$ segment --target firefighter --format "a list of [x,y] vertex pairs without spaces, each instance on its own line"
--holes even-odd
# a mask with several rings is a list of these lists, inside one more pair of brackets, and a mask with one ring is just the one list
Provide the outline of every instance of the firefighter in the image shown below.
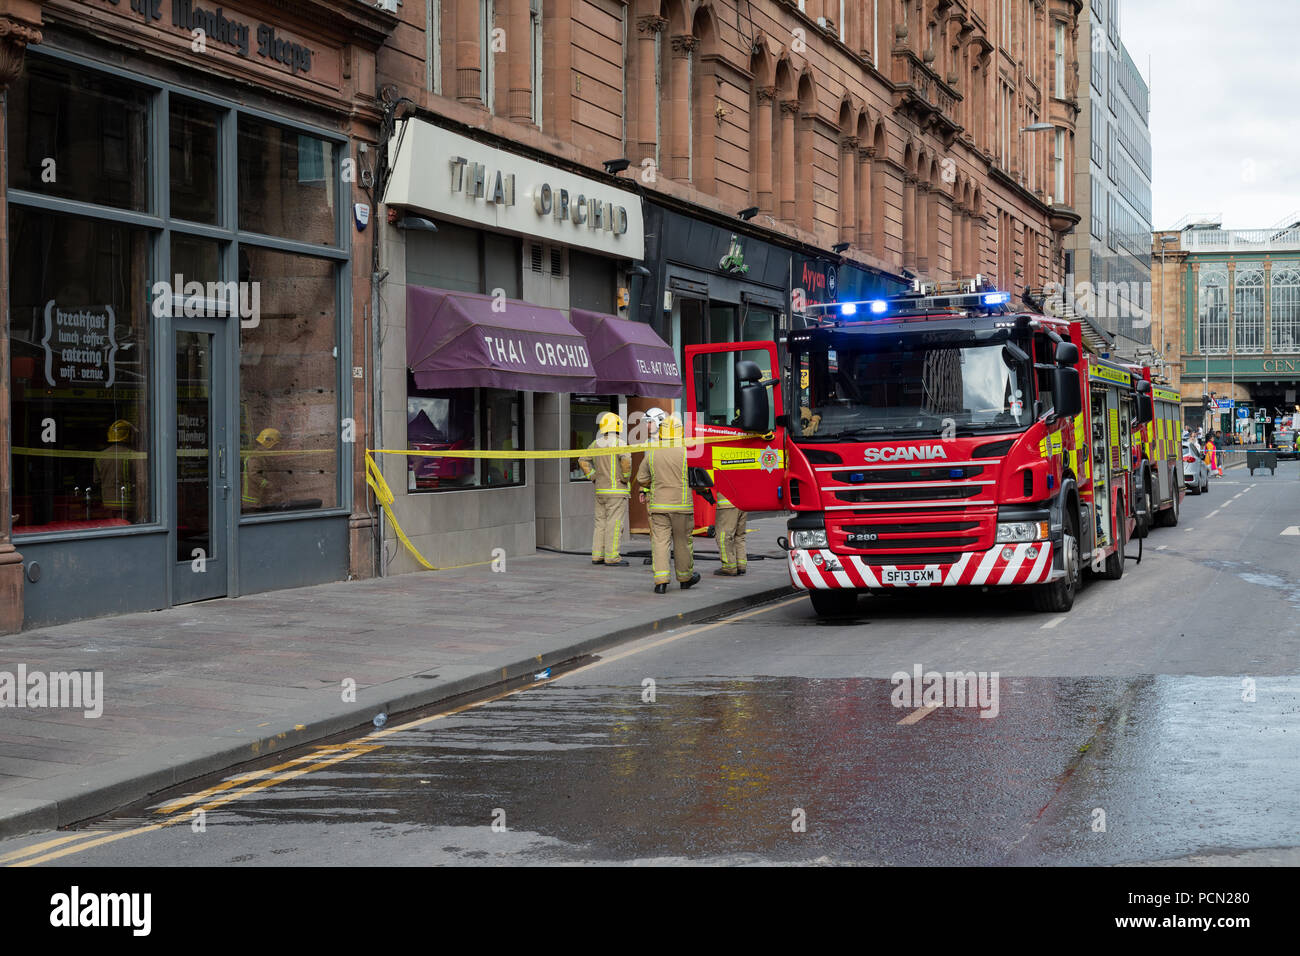
[[[579,458],[579,465],[585,476],[595,484],[595,520],[592,549],[592,565],[627,566],[629,562],[620,559],[619,546],[630,494],[631,454],[586,456]],[[611,412],[605,412],[598,421],[598,435],[588,449],[617,447],[626,445],[621,436],[623,422],[619,416]]]
[[716,509],[715,526],[721,561],[721,567],[713,572],[715,576],[737,576],[745,574],[747,560],[745,544],[747,513],[740,510],[732,503],[715,487],[713,492],[716,497]]
[[654,444],[658,439],[658,431],[660,424],[666,419],[666,413],[658,407],[652,407],[646,411],[643,415],[642,423],[646,430],[646,444]]
[[[273,471],[267,458],[259,455],[253,450],[244,461],[241,501],[245,507],[254,508],[272,505],[279,503],[279,489],[273,478]],[[269,453],[277,446],[282,437],[280,431],[272,427],[262,429],[256,438],[256,444]]]
[[668,564],[670,542],[672,548],[676,577],[682,589],[688,589],[700,581],[700,574],[694,571],[692,534],[694,503],[688,481],[686,451],[681,442],[683,435],[682,421],[675,415],[666,417],[657,429],[659,446],[646,452],[637,475],[637,483],[650,491],[640,491],[640,501],[647,502],[651,526],[652,560],[655,593],[666,594],[670,573]]
[[101,501],[104,507],[134,522],[143,519],[144,506],[147,502],[146,485],[146,464],[144,456],[134,451],[131,445],[136,429],[128,420],[118,419],[110,425],[107,434],[108,443],[94,463],[94,479],[99,486]]

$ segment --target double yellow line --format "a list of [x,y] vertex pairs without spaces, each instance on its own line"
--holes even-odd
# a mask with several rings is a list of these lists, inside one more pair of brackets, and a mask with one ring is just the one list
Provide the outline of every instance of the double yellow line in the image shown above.
[[236,775],[194,794],[173,799],[153,810],[161,819],[156,822],[118,831],[89,830],[61,836],[1,855],[0,865],[14,867],[36,866],[129,838],[190,821],[199,810],[206,813],[287,781],[383,748],[384,738],[480,707],[557,680],[735,622],[803,601],[798,597],[769,605],[638,645],[555,677],[533,682],[431,715],[370,732],[356,741],[318,746],[310,753],[268,768]]

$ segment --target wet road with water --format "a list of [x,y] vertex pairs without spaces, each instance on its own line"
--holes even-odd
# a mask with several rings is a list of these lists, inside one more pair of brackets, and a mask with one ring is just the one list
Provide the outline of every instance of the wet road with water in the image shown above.
[[[72,831],[40,834],[0,844],[0,861],[49,865],[357,865],[647,863],[1064,864],[1300,862],[1300,526],[1300,476],[1292,463],[1272,477],[1230,470],[1205,497],[1186,497],[1179,527],[1152,530],[1140,567],[1130,560],[1120,582],[1091,580],[1068,615],[1036,615],[1016,593],[945,592],[866,597],[851,620],[818,622],[804,598],[782,600],[720,621],[629,644],[538,685],[450,715],[404,715],[373,735],[312,747],[287,766],[284,755],[246,771],[260,776],[204,780]],[[979,674],[966,706],[923,707],[900,696],[917,671]]]

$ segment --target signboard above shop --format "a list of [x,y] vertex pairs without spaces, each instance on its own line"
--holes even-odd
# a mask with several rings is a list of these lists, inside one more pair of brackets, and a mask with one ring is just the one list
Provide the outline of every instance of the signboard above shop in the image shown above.
[[418,118],[403,121],[389,143],[389,159],[392,173],[384,200],[390,207],[399,207],[531,238],[588,249],[611,256],[636,260],[644,259],[644,219],[638,194],[530,160],[451,132]]

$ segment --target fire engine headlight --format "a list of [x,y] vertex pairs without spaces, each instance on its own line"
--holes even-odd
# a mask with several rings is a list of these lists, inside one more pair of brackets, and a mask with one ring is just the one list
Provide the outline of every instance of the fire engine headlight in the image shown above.
[[1045,521],[1038,522],[1011,522],[998,524],[996,539],[997,543],[1015,543],[1049,539],[1049,522]]
[[794,530],[791,535],[791,547],[798,549],[822,549],[828,547],[827,532],[823,529],[816,530]]

